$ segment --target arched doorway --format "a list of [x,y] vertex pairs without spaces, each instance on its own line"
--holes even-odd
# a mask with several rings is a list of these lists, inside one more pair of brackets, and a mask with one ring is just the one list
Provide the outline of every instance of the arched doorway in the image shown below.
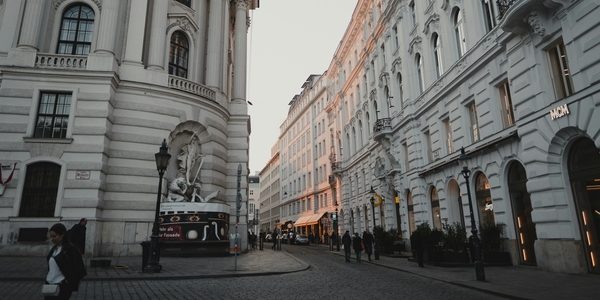
[[490,189],[490,185],[488,180],[484,173],[479,173],[476,178],[476,195],[480,225],[488,223],[491,224],[495,224],[492,200]]
[[448,184],[447,201],[448,205],[450,209],[450,222],[448,223],[459,222],[464,228],[464,215],[462,199],[458,183],[455,179],[451,179]]
[[513,162],[509,169],[508,176],[508,187],[513,211],[515,226],[517,233],[517,240],[519,251],[521,264],[537,265],[536,260],[534,244],[537,239],[535,224],[532,220],[531,216],[532,208],[530,196],[526,187],[527,178],[525,168],[518,162]]
[[433,228],[437,229],[441,231],[442,229],[441,211],[440,209],[439,198],[437,190],[434,186],[431,189],[431,204],[432,212]]
[[414,212],[414,208],[412,194],[409,189],[408,191],[407,189],[407,207],[408,213],[409,227],[409,231],[408,235],[412,234],[416,229],[415,219]]
[[582,235],[582,239],[590,272],[600,274],[600,177],[600,155],[599,150],[595,145],[593,141],[587,138],[583,138],[576,141],[570,151],[568,162],[568,166],[570,181],[578,214],[579,223]]

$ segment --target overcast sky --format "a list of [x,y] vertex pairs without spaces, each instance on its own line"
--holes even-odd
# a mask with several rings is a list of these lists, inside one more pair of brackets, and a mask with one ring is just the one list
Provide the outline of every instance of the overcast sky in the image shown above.
[[254,104],[248,108],[251,119],[250,156],[249,168],[252,175],[261,170],[271,157],[271,148],[277,140],[280,133],[280,126],[287,116],[288,104],[293,97],[301,92],[301,86],[311,74],[321,74],[326,71],[349,23],[358,0],[260,0],[260,8],[251,12],[251,25],[249,30],[248,45],[249,56],[248,65],[248,86],[247,99]]

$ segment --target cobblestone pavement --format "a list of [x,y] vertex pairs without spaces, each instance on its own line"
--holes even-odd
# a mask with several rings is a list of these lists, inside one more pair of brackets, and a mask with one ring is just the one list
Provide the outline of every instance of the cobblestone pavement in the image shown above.
[[[282,245],[283,251],[272,251],[269,244],[264,251],[254,250],[237,256],[237,268],[233,256],[227,257],[180,258],[162,257],[163,272],[155,274],[142,273],[141,257],[111,258],[111,268],[88,268],[89,275],[82,281],[79,292],[71,299],[302,299],[431,299],[561,299],[593,299],[600,282],[600,276],[588,274],[579,275],[545,272],[534,267],[515,266],[509,267],[485,267],[487,282],[475,281],[474,267],[448,268],[429,266],[422,268],[404,258],[381,256],[380,260],[358,262],[344,263],[343,251],[329,251],[329,247],[322,245],[300,246]],[[0,299],[39,299],[41,284],[46,272],[45,260],[41,257],[0,257]],[[126,268],[115,268],[117,263]]]

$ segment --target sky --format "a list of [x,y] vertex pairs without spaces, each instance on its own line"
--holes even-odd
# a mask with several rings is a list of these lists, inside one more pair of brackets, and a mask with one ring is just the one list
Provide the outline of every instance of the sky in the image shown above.
[[280,133],[280,126],[286,117],[291,99],[302,91],[301,87],[310,74],[321,74],[326,71],[351,19],[357,0],[261,0],[259,8],[250,12],[251,23],[248,35],[248,67],[247,100],[253,104],[248,109],[251,118],[250,155],[249,169],[252,175],[262,170],[271,157],[271,149],[277,140]]

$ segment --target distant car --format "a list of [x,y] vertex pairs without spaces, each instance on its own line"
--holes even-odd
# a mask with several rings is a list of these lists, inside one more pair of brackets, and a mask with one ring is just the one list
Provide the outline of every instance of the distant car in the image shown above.
[[295,239],[295,240],[294,244],[299,245],[309,245],[309,240],[308,236],[307,236],[303,234],[298,234]]

